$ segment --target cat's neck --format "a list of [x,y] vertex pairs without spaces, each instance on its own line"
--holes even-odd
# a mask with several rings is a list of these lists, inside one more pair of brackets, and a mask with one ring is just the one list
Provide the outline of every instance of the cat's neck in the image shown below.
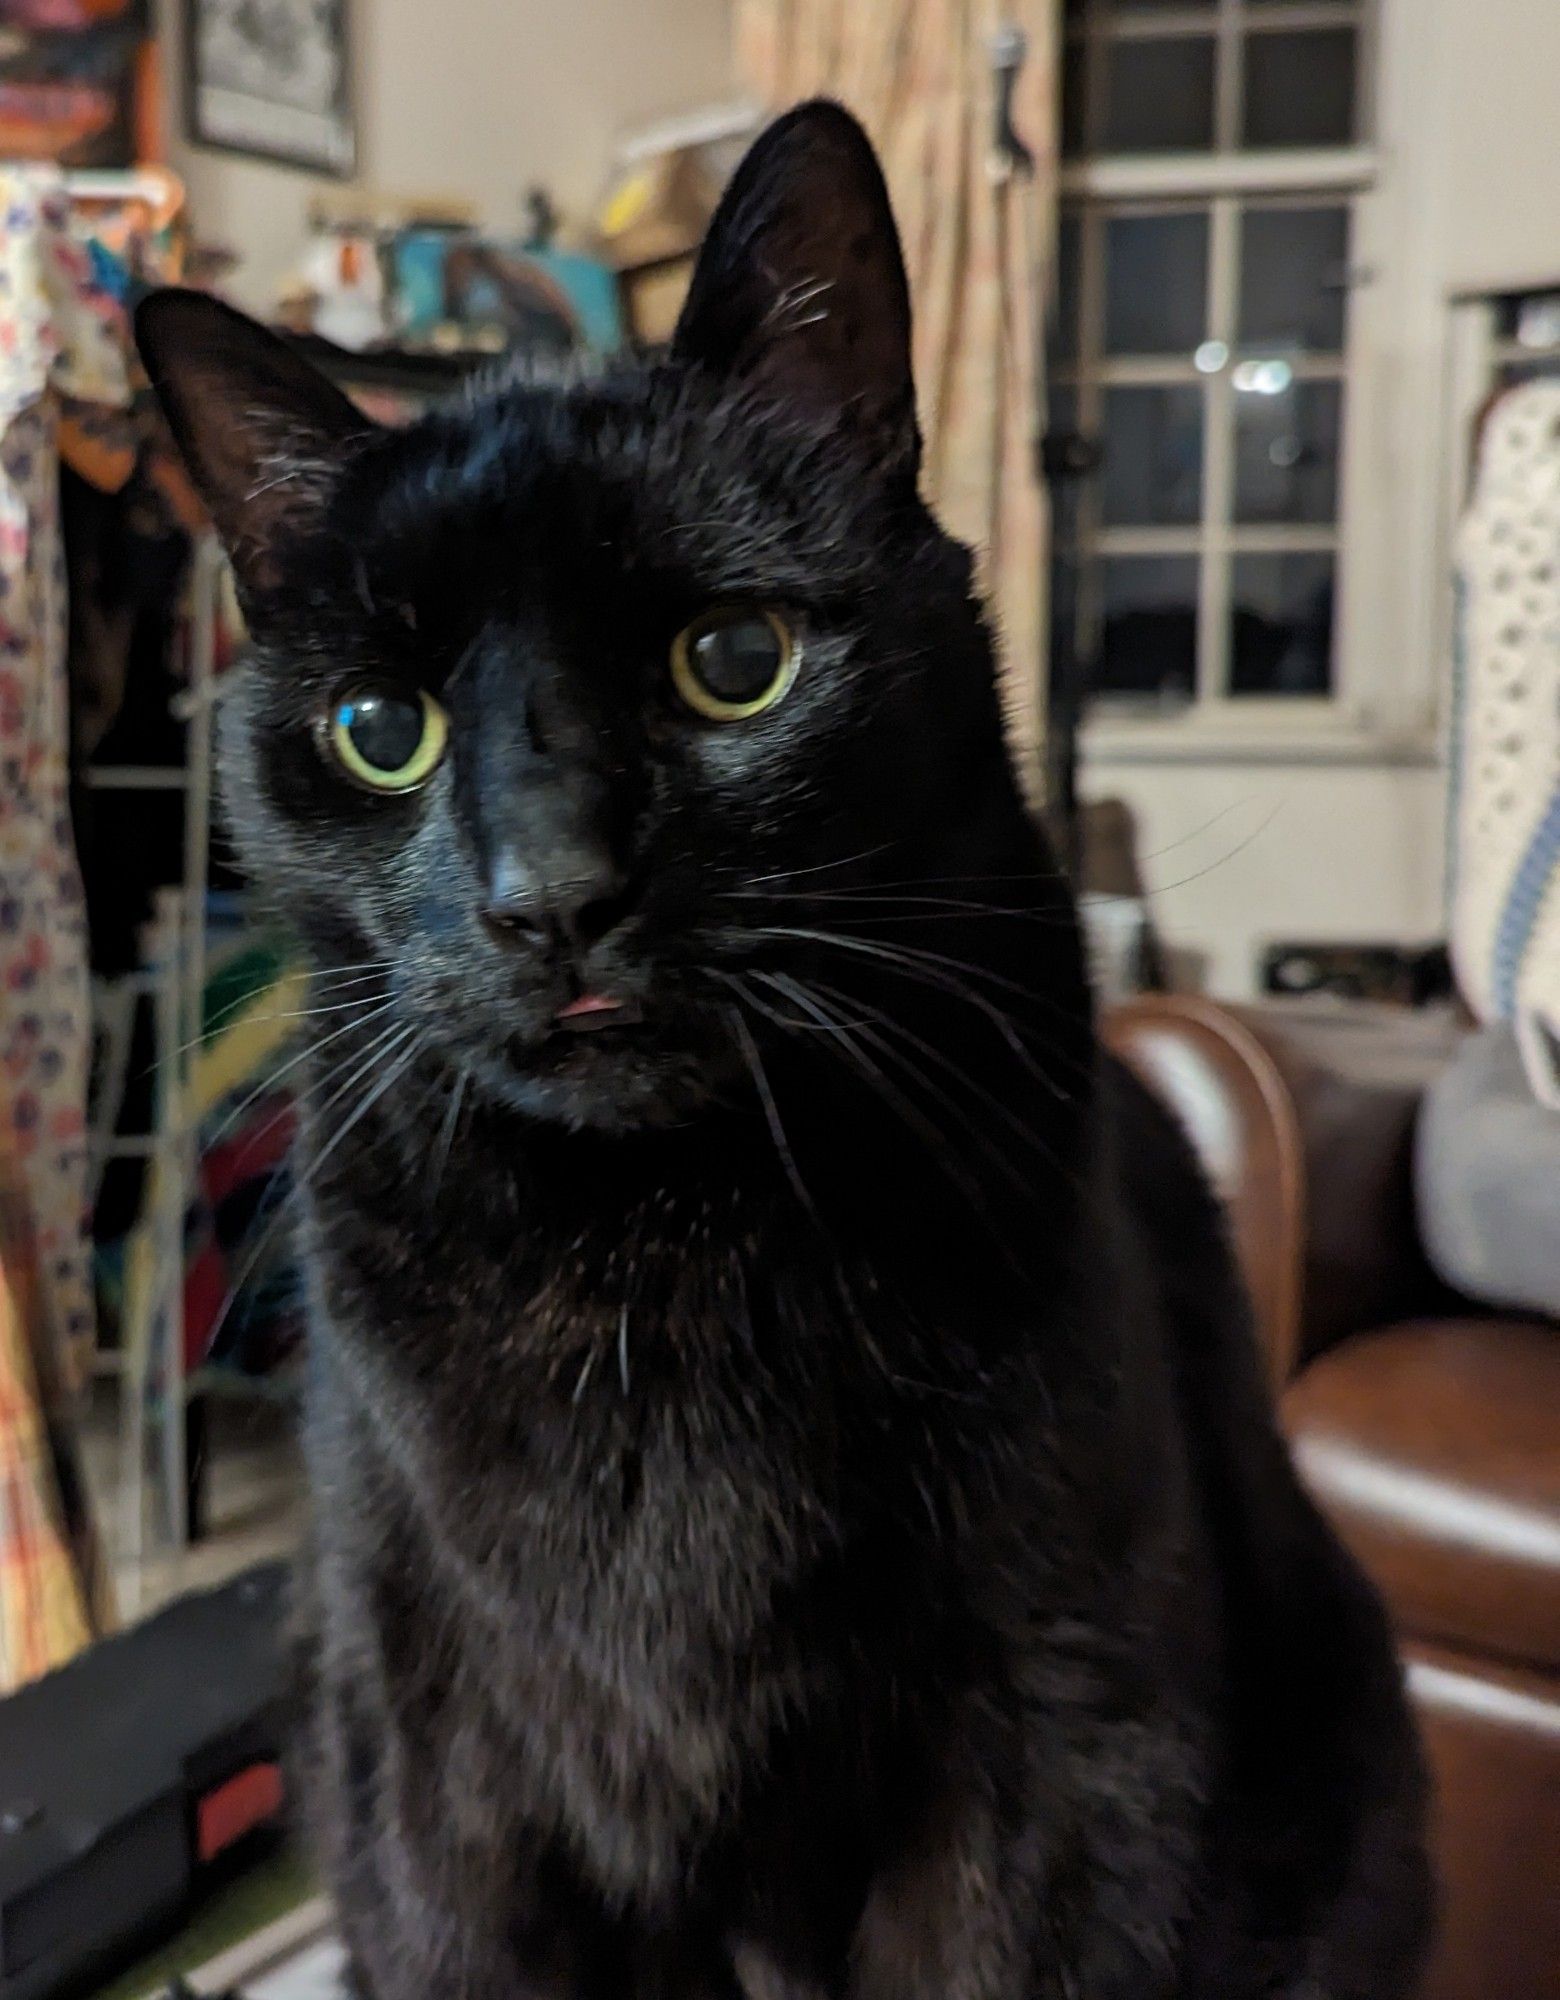
[[715,1106],[692,1123],[629,1135],[565,1130],[474,1102],[445,1124],[436,1115],[448,1084],[426,1075],[377,1108],[331,1153],[329,1134],[306,1127],[305,1172],[340,1244],[396,1245],[456,1298],[487,1281],[515,1307],[542,1298],[550,1317],[612,1315],[660,1296],[792,1282],[833,1290],[841,1282],[874,1284],[905,1299],[968,1295],[974,1271],[989,1293],[1032,1293],[1037,1272],[1053,1266],[1077,1206],[1085,1169],[1076,1094],[1061,1100],[1019,1077],[1004,1098],[972,1105],[967,1123],[938,1125],[897,1096],[885,1102],[871,1088],[776,1069],[774,1093],[765,1105]]

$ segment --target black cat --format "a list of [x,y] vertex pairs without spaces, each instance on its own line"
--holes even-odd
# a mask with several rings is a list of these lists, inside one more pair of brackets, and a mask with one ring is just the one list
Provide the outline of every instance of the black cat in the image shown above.
[[362,1992],[373,1999],[1148,2000],[1164,1995],[1382,2000],[1411,1991],[1427,1920],[1419,1764],[1381,1609],[1298,1488],[1273,1422],[1221,1220],[1176,1128],[1097,1047],[1074,909],[1010,775],[971,562],[920,502],[906,283],[881,174],[856,124],[822,103],[775,124],[742,166],[713,223],[670,356],[572,384],[512,381],[397,433],[374,428],[277,340],[208,299],[165,292],[141,309],[146,362],[235,562],[257,655],[227,710],[224,779],[247,864],[308,943],[318,995],[302,1144],[314,1313],[307,1428],[317,1523],[302,1586],[310,1702],[299,1763]]

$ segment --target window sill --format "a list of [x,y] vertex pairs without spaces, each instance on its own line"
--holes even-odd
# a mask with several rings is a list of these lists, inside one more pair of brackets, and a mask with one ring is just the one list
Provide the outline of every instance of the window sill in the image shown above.
[[1178,715],[1095,714],[1084,722],[1080,744],[1081,762],[1092,768],[1139,765],[1188,764],[1434,768],[1443,761],[1437,732],[1431,727],[1391,730],[1360,717],[1340,714],[1319,703],[1263,704],[1259,713],[1191,711]]
[[1348,146],[1318,149],[1099,156],[1062,165],[1060,183],[1062,196],[1121,200],[1278,193],[1353,192],[1369,186],[1377,175],[1380,157],[1372,147]]

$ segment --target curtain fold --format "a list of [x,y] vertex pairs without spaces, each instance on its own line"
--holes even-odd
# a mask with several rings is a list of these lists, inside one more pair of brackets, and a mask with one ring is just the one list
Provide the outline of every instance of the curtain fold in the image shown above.
[[[1053,247],[1056,186],[1058,20],[1053,0],[737,0],[738,73],[771,110],[817,94],[838,97],[860,117],[879,148],[901,229],[915,308],[915,364],[926,449],[925,488],[949,530],[975,548],[1002,642],[1004,698],[1015,754],[1026,783],[1037,786],[1044,722],[1047,509],[1036,458],[1043,424],[1041,361],[1044,287]],[[1021,30],[1028,48],[1011,94],[1012,125],[1034,162],[1026,172],[998,147],[994,37],[1009,27]]]

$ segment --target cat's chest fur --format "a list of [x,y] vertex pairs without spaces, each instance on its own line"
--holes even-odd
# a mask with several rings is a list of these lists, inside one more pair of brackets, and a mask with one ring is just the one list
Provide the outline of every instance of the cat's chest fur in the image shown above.
[[461,1772],[461,1787],[507,1800],[521,1819],[586,1851],[602,1888],[642,1898],[666,1893],[737,1806],[746,1780],[781,1730],[833,1728],[863,1667],[839,1645],[841,1598],[881,1593],[883,1643],[893,1646],[894,1520],[905,1521],[927,1474],[908,1449],[885,1479],[880,1434],[897,1420],[909,1330],[903,1300],[885,1297],[867,1266],[843,1263],[820,1241],[775,1242],[771,1203],[727,1179],[715,1185],[650,1186],[624,1200],[605,1187],[596,1208],[533,1192],[512,1214],[419,1212],[415,1190],[331,1205],[328,1239],[314,1250],[325,1361],[315,1389],[316,1484],[335,1485],[339,1511],[319,1524],[323,1546],[350,1543],[351,1606],[322,1602],[319,1615],[364,1625],[388,1719],[422,1716],[417,1769]]

